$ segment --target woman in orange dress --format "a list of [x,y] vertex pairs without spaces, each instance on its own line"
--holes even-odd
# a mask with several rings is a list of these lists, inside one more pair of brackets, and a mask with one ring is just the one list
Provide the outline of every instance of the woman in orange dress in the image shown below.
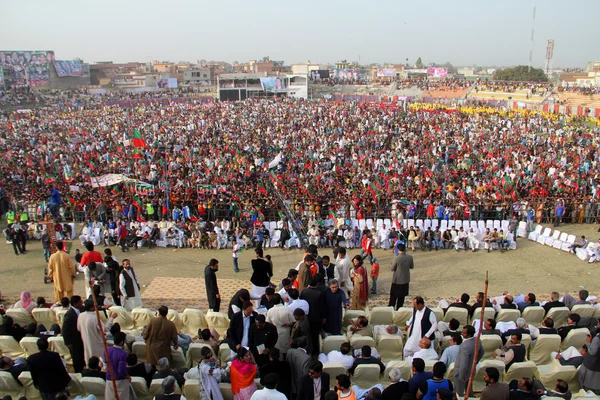
[[252,353],[243,347],[240,347],[237,353],[238,357],[232,362],[230,370],[231,386],[234,400],[249,400],[257,389],[257,387],[254,381],[257,372],[257,368],[254,362]]

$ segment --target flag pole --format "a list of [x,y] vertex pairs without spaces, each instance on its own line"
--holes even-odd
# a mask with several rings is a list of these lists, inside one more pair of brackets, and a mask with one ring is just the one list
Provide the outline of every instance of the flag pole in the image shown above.
[[476,368],[478,359],[479,348],[480,338],[482,333],[483,327],[483,323],[485,315],[485,307],[487,302],[488,284],[488,271],[486,271],[486,274],[484,290],[484,297],[482,303],[480,317],[479,325],[479,329],[476,337],[474,357],[470,372],[467,388],[465,392],[464,400],[468,400],[472,387]]
[[102,339],[104,348],[104,352],[108,371],[110,373],[113,390],[115,400],[119,400],[119,396],[114,372],[113,367],[110,361],[107,342],[102,321],[99,312],[96,298],[93,289],[93,284],[88,283],[91,290],[92,299],[94,304],[94,308],[97,319],[98,325]]

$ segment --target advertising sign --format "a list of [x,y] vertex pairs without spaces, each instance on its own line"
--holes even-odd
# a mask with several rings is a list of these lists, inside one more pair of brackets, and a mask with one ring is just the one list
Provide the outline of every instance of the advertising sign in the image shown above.
[[48,83],[50,78],[49,71],[49,63],[54,60],[54,52],[50,51],[0,51],[0,66],[8,65],[12,66],[12,71],[13,84],[17,86],[28,86],[37,87]]
[[381,69],[377,69],[377,77],[396,77],[396,69],[390,68],[387,69],[383,68],[379,68]]
[[448,69],[447,68],[435,67],[429,67],[427,70],[427,75],[430,77],[439,78],[443,78],[447,77],[448,73]]
[[74,76],[83,76],[84,74],[83,68],[83,64],[78,60],[54,60],[53,64],[59,77]]

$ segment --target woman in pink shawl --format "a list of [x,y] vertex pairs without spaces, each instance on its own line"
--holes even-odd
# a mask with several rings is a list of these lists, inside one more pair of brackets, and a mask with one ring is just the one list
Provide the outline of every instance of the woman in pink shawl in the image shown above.
[[350,309],[363,310],[366,306],[368,298],[368,280],[366,271],[363,265],[363,259],[360,255],[356,255],[352,260],[354,268],[351,275],[353,282],[354,288],[352,291],[350,298],[351,298]]
[[257,389],[254,379],[256,376],[257,370],[252,353],[243,347],[240,347],[237,353],[237,358],[232,363],[230,370],[230,374],[232,390],[234,400],[249,400]]
[[21,308],[25,309],[31,314],[33,309],[36,307],[36,303],[32,301],[32,297],[30,292],[28,291],[23,291],[20,296],[20,300],[15,303],[13,307],[13,308],[18,309],[16,308]]

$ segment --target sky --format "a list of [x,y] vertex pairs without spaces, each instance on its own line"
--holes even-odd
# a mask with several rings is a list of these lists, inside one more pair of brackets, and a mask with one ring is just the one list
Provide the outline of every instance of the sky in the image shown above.
[[273,60],[283,60],[287,65],[295,63],[328,63],[343,60],[358,61],[362,64],[375,63],[414,63],[419,56],[424,63],[451,63],[456,66],[503,66],[528,65],[534,1],[536,8],[533,66],[544,67],[547,39],[555,39],[554,67],[584,67],[589,60],[600,60],[600,25],[597,20],[600,4],[598,0],[430,0],[426,1],[392,0],[307,0],[295,2],[288,0],[228,0],[224,1],[182,0],[159,1],[155,0],[0,0],[0,50],[54,50],[57,59],[82,58],[85,62],[110,61],[118,62],[159,60],[172,62],[206,60],[246,62],[268,56]]

